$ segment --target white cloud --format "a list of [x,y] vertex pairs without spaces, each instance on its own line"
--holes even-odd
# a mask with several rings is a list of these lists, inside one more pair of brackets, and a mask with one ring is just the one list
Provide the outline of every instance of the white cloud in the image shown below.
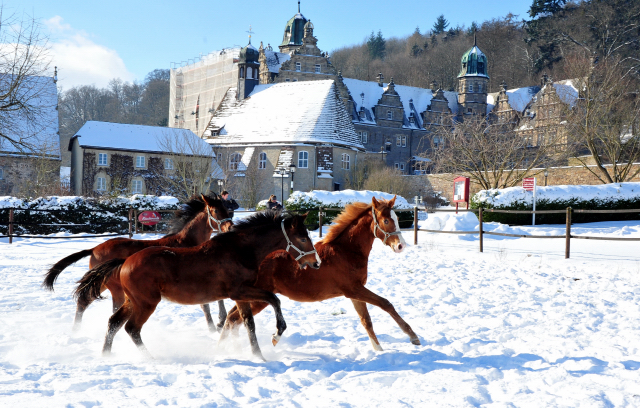
[[50,32],[57,34],[55,39],[51,39],[50,44],[52,64],[58,67],[59,84],[65,89],[81,85],[89,85],[94,84],[99,87],[106,87],[111,79],[119,78],[125,81],[131,81],[136,77],[128,71],[123,60],[116,51],[96,43],[90,39],[88,34],[82,31],[74,30],[69,24],[63,23],[62,17],[56,16],[44,21]]

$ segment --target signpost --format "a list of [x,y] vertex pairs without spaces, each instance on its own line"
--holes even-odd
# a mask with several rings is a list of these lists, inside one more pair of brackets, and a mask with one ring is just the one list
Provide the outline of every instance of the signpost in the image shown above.
[[522,185],[523,189],[526,191],[532,191],[533,193],[533,209],[534,213],[532,215],[532,225],[536,226],[535,225],[535,221],[536,199],[536,188],[537,184],[536,182],[536,178],[532,177],[530,178],[523,178]]
[[161,219],[161,217],[159,213],[155,211],[145,211],[141,213],[140,213],[138,217],[138,221],[143,225],[152,226],[152,225],[156,225]]

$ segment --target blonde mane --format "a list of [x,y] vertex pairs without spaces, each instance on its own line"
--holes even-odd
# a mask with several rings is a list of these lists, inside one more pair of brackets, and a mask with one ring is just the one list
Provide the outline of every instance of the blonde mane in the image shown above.
[[[371,203],[356,202],[346,205],[345,209],[333,220],[334,225],[331,226],[325,237],[317,243],[327,244],[338,238],[341,234],[345,230],[351,225],[353,221],[357,219],[366,211],[370,211],[372,207]],[[377,201],[383,206],[388,206],[388,200],[380,199]]]

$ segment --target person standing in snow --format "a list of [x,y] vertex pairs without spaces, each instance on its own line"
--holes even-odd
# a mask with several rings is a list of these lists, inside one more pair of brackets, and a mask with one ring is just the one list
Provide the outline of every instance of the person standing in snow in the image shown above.
[[283,206],[277,200],[275,195],[271,195],[267,203],[267,208],[269,209],[278,210],[282,210],[283,208]]
[[234,210],[238,209],[240,207],[239,206],[235,200],[231,198],[229,198],[229,194],[226,190],[221,193],[221,196],[223,200],[222,202],[225,208],[228,210],[230,219],[231,218],[233,218],[234,214]]

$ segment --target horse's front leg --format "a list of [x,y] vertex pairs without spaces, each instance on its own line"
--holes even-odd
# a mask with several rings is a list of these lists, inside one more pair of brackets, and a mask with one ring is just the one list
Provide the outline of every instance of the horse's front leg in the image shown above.
[[216,331],[216,327],[214,323],[210,312],[210,308],[209,304],[203,304],[199,305],[201,306],[210,332],[214,332]]
[[280,305],[280,301],[274,293],[261,289],[250,286],[242,286],[234,293],[229,297],[236,302],[240,301],[245,302],[265,302],[272,306],[276,315],[277,327],[277,333],[272,336],[272,342],[274,346],[277,344],[286,328],[286,323],[283,316]]
[[217,332],[221,332],[225,323],[227,316],[225,305],[223,300],[219,300],[218,303],[219,311],[218,315],[219,321],[217,325]]
[[368,312],[366,303],[355,299],[351,299],[355,309],[359,316],[362,324],[366,331],[369,337],[373,347],[377,351],[381,351],[383,350],[381,346],[373,329],[372,321]]
[[401,329],[404,332],[408,335],[412,344],[417,345],[421,345],[419,338],[408,324],[402,319],[393,306],[388,300],[372,292],[363,286],[359,286],[355,287],[350,287],[345,289],[344,292],[345,296],[353,300],[353,299],[371,304],[380,308],[388,313],[394,319]]
[[253,354],[258,357],[264,361],[266,361],[263,356],[260,349],[255,331],[255,324],[251,310],[250,304],[246,302],[236,302],[240,314],[244,322],[244,324],[247,330]]

